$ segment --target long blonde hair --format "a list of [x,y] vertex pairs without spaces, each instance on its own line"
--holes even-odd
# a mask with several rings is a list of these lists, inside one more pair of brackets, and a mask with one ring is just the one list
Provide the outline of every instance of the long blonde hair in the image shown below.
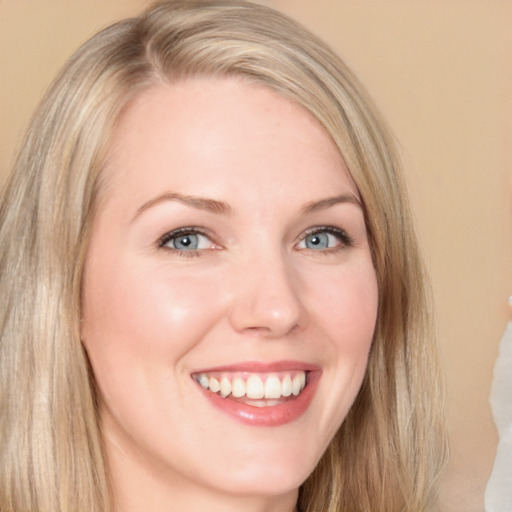
[[297,23],[269,8],[236,0],[181,0],[159,2],[139,17],[116,23],[93,37],[75,53],[51,87],[34,118],[0,201],[0,288],[2,307],[0,314],[0,457],[0,511],[109,511],[109,484],[97,419],[94,383],[79,336],[81,280],[90,227],[103,185],[106,150],[115,121],[133,98],[158,81],[170,82],[190,76],[238,76],[264,85],[302,105],[321,123],[337,145],[360,192],[379,285],[379,314],[366,377],[355,403],[317,468],[300,490],[298,508],[303,512],[381,512],[430,510],[435,498],[435,484],[446,453],[442,412],[443,388],[426,277],[417,245],[399,163],[390,134],[358,81],[332,51]]

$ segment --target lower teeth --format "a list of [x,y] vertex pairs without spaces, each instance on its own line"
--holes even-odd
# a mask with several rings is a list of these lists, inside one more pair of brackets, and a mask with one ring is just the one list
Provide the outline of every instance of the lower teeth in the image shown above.
[[261,408],[264,407],[270,407],[274,406],[279,405],[289,400],[284,398],[279,400],[277,399],[248,399],[245,397],[241,398],[237,398],[230,396],[228,397],[224,397],[234,401],[255,407]]

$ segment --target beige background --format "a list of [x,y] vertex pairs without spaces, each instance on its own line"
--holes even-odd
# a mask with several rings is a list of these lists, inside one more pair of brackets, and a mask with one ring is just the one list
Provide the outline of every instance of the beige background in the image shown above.
[[[422,242],[432,275],[438,308],[439,330],[449,387],[447,412],[451,439],[451,461],[443,480],[442,509],[447,512],[475,512],[483,510],[483,494],[495,454],[496,434],[487,401],[499,339],[510,316],[506,299],[512,292],[511,182],[512,158],[512,2],[493,0],[330,0],[270,0],[266,2],[296,17],[326,39],[359,75],[387,117],[398,138],[409,173],[409,181]],[[109,22],[140,11],[147,2],[140,0],[0,0],[0,177],[4,176],[14,149],[41,94],[57,70],[77,45]]]

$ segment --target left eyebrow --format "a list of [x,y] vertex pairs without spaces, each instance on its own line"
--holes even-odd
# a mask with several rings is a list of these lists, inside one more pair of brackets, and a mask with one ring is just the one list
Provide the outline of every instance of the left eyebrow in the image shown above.
[[326,209],[338,204],[342,203],[346,203],[353,204],[362,209],[361,201],[355,196],[351,194],[343,194],[341,195],[335,196],[316,201],[311,202],[306,204],[302,209],[302,214],[307,214]]

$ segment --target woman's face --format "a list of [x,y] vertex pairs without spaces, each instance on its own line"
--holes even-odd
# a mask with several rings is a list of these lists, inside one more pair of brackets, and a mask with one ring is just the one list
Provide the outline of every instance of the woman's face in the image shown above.
[[351,407],[364,376],[377,314],[377,286],[359,196],[337,149],[320,125],[303,109],[266,88],[231,79],[193,79],[147,90],[125,111],[114,133],[106,170],[109,175],[87,253],[84,280],[82,338],[92,365],[100,396],[100,415],[111,469],[121,493],[130,493],[130,480],[141,482],[133,492],[138,495],[150,489],[179,488],[177,497],[190,491],[249,496],[296,496],[296,489],[310,474]]

